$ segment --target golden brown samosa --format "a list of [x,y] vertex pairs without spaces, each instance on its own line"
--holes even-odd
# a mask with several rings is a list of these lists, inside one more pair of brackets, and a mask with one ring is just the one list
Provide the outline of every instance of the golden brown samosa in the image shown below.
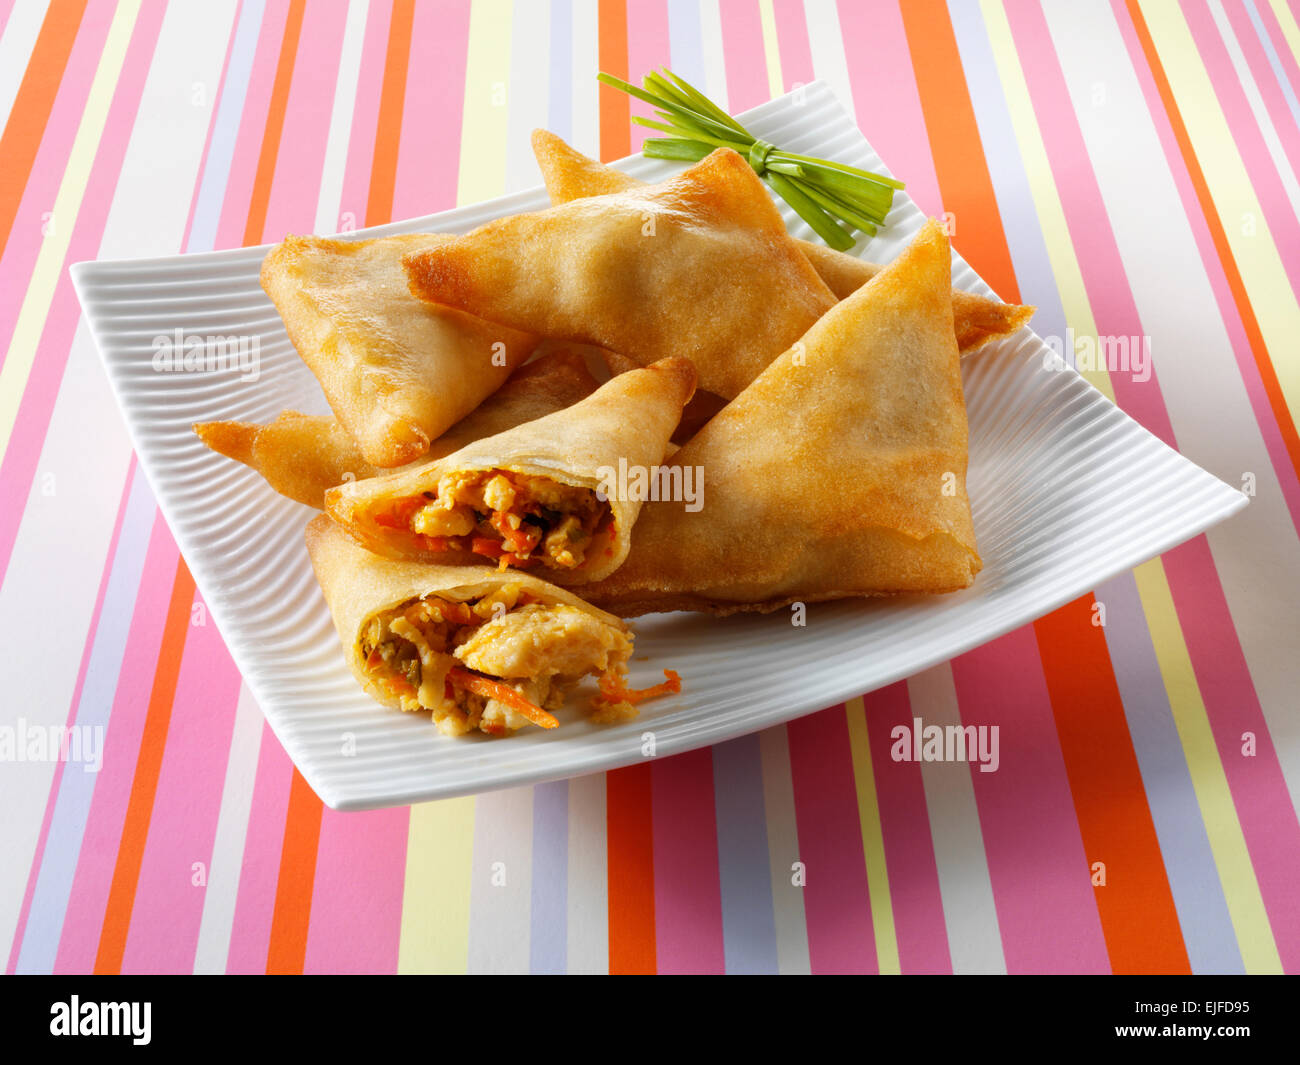
[[699,373],[699,387],[732,398],[835,303],[835,298],[798,249],[759,178],[739,154],[722,148],[669,181],[612,195],[573,201],[538,212],[500,218],[464,235],[406,258],[412,291],[423,298],[542,335],[604,346],[645,365],[669,355],[690,358]]
[[627,690],[625,670],[634,644],[624,623],[533,575],[483,566],[452,567],[386,560],[363,550],[323,514],[307,525],[308,551],[350,669],[362,688],[380,703],[402,711],[431,710],[434,724],[446,735],[461,735],[474,730],[502,736],[530,723],[552,729],[560,723],[551,712],[563,705],[565,694],[587,675],[599,676],[601,695],[594,707],[598,719],[615,720],[636,714],[630,703],[680,688],[670,674],[670,683],[639,692]]
[[[344,482],[378,476],[385,471],[366,462],[357,444],[334,417],[313,416],[286,410],[268,424],[228,421],[195,424],[194,430],[207,447],[257,470],[278,493],[318,509],[323,509],[325,491]],[[566,348],[552,351],[517,369],[501,388],[434,442],[420,462],[445,456],[469,443],[572,405],[599,387],[581,355]]]
[[317,378],[334,413],[372,466],[392,468],[419,458],[437,438],[500,387],[537,345],[532,335],[412,298],[402,264],[404,256],[454,239],[446,235],[422,234],[353,241],[291,236],[268,252],[261,269],[261,283],[280,313],[291,342]]
[[830,312],[672,458],[680,483],[704,484],[694,507],[677,502],[648,502],[633,532],[631,551],[620,570],[582,590],[588,601],[623,616],[678,609],[715,611],[770,610],[793,602],[910,592],[944,592],[968,586],[980,568],[966,488],[967,424],[949,294],[949,247],[942,228],[932,220],[896,261]]
[[573,406],[473,443],[446,457],[379,477],[340,485],[326,493],[326,511],[362,545],[388,557],[452,564],[481,563],[486,557],[504,567],[526,568],[558,583],[575,584],[597,579],[615,570],[627,554],[631,530],[644,501],[629,478],[644,478],[663,461],[670,436],[694,388],[695,372],[688,359],[672,358],[617,376]]
[[[532,145],[552,204],[564,203],[576,199],[622,192],[643,187],[644,182],[582,154],[550,131],[539,129],[532,133]],[[989,341],[1013,333],[1028,322],[1036,308],[1011,304],[953,289],[954,327],[961,354],[968,354]],[[798,246],[837,299],[845,299],[879,272],[881,266],[817,242],[796,240]]]

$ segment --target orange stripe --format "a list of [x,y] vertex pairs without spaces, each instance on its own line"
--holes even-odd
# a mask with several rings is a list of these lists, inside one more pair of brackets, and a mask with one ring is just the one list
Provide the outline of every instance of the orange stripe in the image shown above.
[[300,974],[304,967],[323,805],[296,768],[292,779],[268,951],[267,974]]
[[1092,623],[1093,596],[1084,596],[1034,624],[1087,861],[1105,864],[1107,884],[1093,888],[1114,973],[1190,973],[1190,965],[1119,693],[1101,628]]
[[95,974],[114,974],[120,971],[131,920],[136,890],[153,808],[195,590],[195,583],[183,560],[179,559],[161,642],[158,660],[107,904],[94,969]]
[[1127,0],[1128,11],[1151,72],[1207,224],[1241,320],[1267,396],[1296,474],[1300,478],[1300,434],[1288,408],[1220,218],[1215,207],[1157,52],[1136,0]]
[[305,0],[292,0],[286,22],[254,183],[243,240],[245,246],[260,244],[263,240],[273,174],[275,169],[287,107],[287,103],[305,7]]
[[77,34],[85,11],[86,0],[54,0],[43,22],[0,141],[0,246],[0,256],[4,252]]
[[396,176],[401,123],[407,79],[414,10],[413,0],[398,0],[392,11],[374,150],[365,224],[371,226],[391,222]]
[[[1086,596],[1035,623],[1041,660],[1088,861],[1105,861],[1110,885],[1095,891],[1112,967],[1116,972],[1188,972],[1189,963],[1110,658],[1101,629],[1092,624],[1093,596]],[[1019,289],[947,9],[941,0],[921,0],[903,5],[904,20],[930,143],[945,205],[958,215],[963,255],[1006,299],[1019,300]]]
[[995,197],[945,0],[911,0],[900,5],[936,172],[946,210],[955,219],[955,243],[969,264],[1005,299],[1018,302],[1018,286]]
[[611,974],[655,974],[656,958],[651,780],[649,763],[607,772],[606,777],[609,969]]
[[[627,11],[625,0],[598,0],[598,58],[600,70],[627,81],[629,68]],[[621,91],[602,84],[599,88],[599,124],[600,160],[610,162],[629,155],[631,151],[630,110],[630,98]]]

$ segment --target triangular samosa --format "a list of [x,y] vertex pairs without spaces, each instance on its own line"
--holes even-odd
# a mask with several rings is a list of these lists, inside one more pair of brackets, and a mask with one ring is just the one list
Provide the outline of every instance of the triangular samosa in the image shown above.
[[582,592],[590,602],[624,616],[664,610],[770,610],[793,602],[910,592],[945,592],[968,586],[980,568],[965,485],[968,432],[949,290],[949,248],[943,229],[932,220],[897,260],[827,315],[675,455],[670,466],[678,484],[694,485],[695,502],[652,502],[643,507],[624,566]]
[[357,241],[291,236],[268,252],[261,269],[261,283],[280,313],[291,342],[317,378],[334,413],[359,446],[366,461],[376,467],[394,468],[419,458],[437,438],[500,387],[537,345],[532,335],[480,320],[455,309],[434,306],[412,297],[402,263],[404,256],[454,239],[445,235],[422,233]]
[[[550,131],[538,129],[533,132],[532,145],[552,204],[566,203],[576,199],[623,192],[644,187],[644,182],[582,154]],[[1011,334],[1027,323],[1034,311],[1033,307],[1010,304],[953,289],[954,329],[961,352],[966,355],[991,340]],[[845,299],[879,272],[881,266],[817,242],[796,239],[796,243],[837,299]]]
[[424,299],[545,336],[602,345],[645,365],[671,355],[690,358],[698,371],[700,387],[731,399],[835,303],[835,298],[797,247],[759,178],[741,156],[729,149],[720,149],[669,181],[613,195],[577,200],[538,212],[500,218],[464,235],[406,258],[412,291]]
[[672,358],[615,377],[573,406],[470,444],[441,459],[371,479],[343,484],[326,493],[326,511],[364,547],[391,558],[448,564],[495,563],[525,569],[558,583],[575,584],[598,579],[616,569],[627,555],[631,531],[644,499],[620,490],[627,482],[648,480],[663,462],[670,437],[694,388],[695,372],[688,359]]

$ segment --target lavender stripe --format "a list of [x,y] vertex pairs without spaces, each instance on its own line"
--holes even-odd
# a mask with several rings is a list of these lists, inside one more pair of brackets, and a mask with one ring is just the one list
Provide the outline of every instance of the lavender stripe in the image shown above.
[[559,781],[535,786],[533,800],[533,844],[531,886],[530,968],[531,973],[564,974],[567,968],[568,794],[568,781]]
[[[157,505],[139,465],[135,466],[121,528],[82,689],[73,723],[78,727],[103,728],[105,740]],[[19,973],[52,973],[97,778],[69,761],[63,769],[15,970]]]
[[706,81],[706,74],[703,50],[700,6],[697,0],[669,0],[668,7],[671,69],[681,77],[695,85],[703,87]]
[[242,0],[225,78],[221,90],[206,162],[197,197],[186,251],[212,250],[215,243],[220,213],[230,173],[235,146],[258,39],[261,31],[265,0]]
[[1260,18],[1254,0],[1243,0],[1244,7],[1266,54],[1270,65],[1283,93],[1294,122],[1300,128],[1300,101],[1298,101],[1288,78],[1285,74],[1270,37]]
[[551,61],[549,79],[548,121],[550,130],[566,141],[572,142],[572,100],[573,76],[572,49],[573,25],[571,0],[551,0],[550,53]]
[[713,746],[713,763],[720,888],[724,943],[725,969],[727,973],[777,973],[779,968],[766,827],[760,743],[757,733]]

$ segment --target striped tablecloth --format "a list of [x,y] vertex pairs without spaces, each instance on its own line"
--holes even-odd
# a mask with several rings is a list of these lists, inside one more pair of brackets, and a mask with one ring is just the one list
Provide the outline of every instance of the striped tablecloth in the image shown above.
[[[0,0],[0,574],[0,936],[15,972],[511,971],[1300,972],[1300,712],[1296,597],[1300,590],[1300,353],[1300,4],[1295,0],[984,0],[706,0],[397,0],[121,0]],[[815,78],[827,79],[924,210],[948,218],[955,245],[1003,297],[1036,304],[1040,335],[1150,339],[1154,374],[1090,371],[1090,380],[1153,432],[1254,499],[1239,517],[1031,625],[917,677],[783,726],[706,750],[592,777],[411,808],[352,815],[325,810],[291,765],[246,691],[137,465],[67,277],[71,261],[224,248],[418,215],[537,184],[527,133],[542,124],[608,160],[639,148],[626,97],[596,86],[597,69],[634,78],[667,64],[735,112]],[[893,725],[998,724],[1000,768],[890,758]],[[103,738],[99,753],[64,763],[24,744],[42,730],[68,723]]]

